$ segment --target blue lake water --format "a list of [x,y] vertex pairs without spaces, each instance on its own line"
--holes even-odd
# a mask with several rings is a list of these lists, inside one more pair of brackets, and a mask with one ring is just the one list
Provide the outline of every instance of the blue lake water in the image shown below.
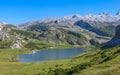
[[37,52],[32,54],[28,54],[20,55],[19,57],[19,61],[22,62],[42,62],[44,61],[55,60],[68,59],[73,57],[79,54],[84,52],[85,50],[85,48],[80,49],[78,48],[70,48],[68,49],[48,49],[37,51]]

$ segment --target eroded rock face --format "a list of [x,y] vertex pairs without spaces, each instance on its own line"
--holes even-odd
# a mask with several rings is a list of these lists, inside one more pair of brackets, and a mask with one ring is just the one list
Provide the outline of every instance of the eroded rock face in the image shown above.
[[114,38],[116,38],[120,39],[120,26],[119,24],[116,28],[116,32]]
[[120,25],[118,25],[115,30],[116,30],[115,36],[108,42],[103,45],[104,46],[100,48],[102,49],[110,48],[116,46],[120,46]]
[[[10,25],[5,24],[0,22],[0,48],[12,48],[13,49],[18,48],[22,48],[22,39],[19,34],[15,34],[16,33],[12,31],[12,27],[11,29]],[[13,34],[11,33],[15,33]],[[4,45],[4,43],[5,43],[5,44]]]
[[14,38],[14,39],[11,46],[9,46],[13,49],[18,48],[22,48],[22,38],[21,40],[20,35],[16,35]]

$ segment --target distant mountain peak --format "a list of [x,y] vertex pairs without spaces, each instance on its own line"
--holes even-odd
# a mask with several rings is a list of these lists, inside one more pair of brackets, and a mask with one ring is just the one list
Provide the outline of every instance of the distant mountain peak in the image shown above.
[[83,17],[78,14],[73,14],[71,15],[63,17],[66,19],[81,19]]
[[20,27],[26,27],[31,25],[42,24],[40,23],[45,24],[51,23],[60,24],[58,25],[63,24],[67,24],[72,25],[77,21],[81,20],[89,22],[87,21],[91,22],[94,22],[99,23],[97,22],[108,23],[119,22],[120,20],[120,16],[117,15],[120,15],[120,10],[118,11],[116,16],[109,14],[105,12],[103,12],[99,14],[95,15],[96,14],[88,14],[84,16],[82,16],[78,14],[74,14],[66,16],[62,18],[47,18],[34,21],[26,22],[28,23],[19,24]]
[[0,22],[0,25],[4,25],[8,23],[5,22]]
[[104,12],[100,13],[98,14],[100,15],[110,15],[108,13]]
[[8,24],[4,22],[0,22],[0,32],[4,26],[4,25]]
[[71,17],[74,18],[78,18],[82,16],[75,14]]
[[119,9],[116,14],[116,15],[120,16],[120,9]]

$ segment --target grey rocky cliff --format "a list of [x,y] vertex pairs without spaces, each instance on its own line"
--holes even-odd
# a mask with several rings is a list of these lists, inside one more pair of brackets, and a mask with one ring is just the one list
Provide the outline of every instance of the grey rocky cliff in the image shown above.
[[116,32],[114,38],[112,39],[116,38],[120,39],[120,26],[119,24],[116,28]]
[[118,16],[120,16],[120,10],[115,14]]
[[20,35],[16,35],[13,40],[12,43],[12,45],[10,46],[12,49],[24,47],[22,45],[22,38],[20,38]]
[[115,35],[111,40],[104,44],[105,45],[101,48],[104,49],[116,46],[120,46],[120,25],[118,25],[115,30]]
[[[12,27],[10,27],[10,25],[2,23],[0,23],[0,48],[14,48],[12,49],[17,48],[21,48],[22,46],[22,40],[19,34],[16,34],[15,33],[16,32],[12,32]],[[15,34],[10,34],[13,33]]]

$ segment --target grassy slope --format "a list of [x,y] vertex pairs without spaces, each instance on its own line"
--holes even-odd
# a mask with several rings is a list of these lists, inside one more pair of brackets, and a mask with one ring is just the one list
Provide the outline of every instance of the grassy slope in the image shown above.
[[[55,70],[60,68],[65,69],[71,69],[71,67],[76,67],[76,65],[79,66],[79,65],[87,62],[91,62],[95,63],[93,64],[89,67],[84,68],[86,69],[81,70],[76,73],[73,73],[73,75],[88,75],[86,74],[91,75],[119,75],[120,73],[120,47],[114,47],[116,48],[112,48],[104,51],[100,51],[99,49],[95,49],[91,51],[89,51],[85,53],[81,54],[76,57],[72,59],[56,61],[43,62],[37,63],[23,63],[14,61],[14,59],[13,59],[16,55],[20,54],[27,53],[27,50],[0,50],[0,75],[46,75],[49,70]],[[109,59],[105,60],[107,59],[105,58],[111,58]]]
[[[96,59],[98,60],[95,61],[100,61],[107,57],[109,57],[111,58],[101,63],[93,65],[93,66],[81,71],[80,73],[74,75],[119,75],[120,73],[120,60],[119,62],[120,58],[120,47],[114,47],[116,48],[112,48],[105,51],[101,51],[95,52],[95,54],[94,53],[92,54],[90,52],[90,54],[87,54],[90,55],[91,54],[91,55],[95,55],[95,56],[92,57],[92,60],[94,58],[95,59],[97,57],[100,57]],[[102,55],[98,53],[101,53],[99,52],[103,53],[102,52],[105,53],[106,56],[104,57],[99,56],[101,57],[98,56],[100,55]],[[98,54],[96,55],[96,54],[96,52]]]

